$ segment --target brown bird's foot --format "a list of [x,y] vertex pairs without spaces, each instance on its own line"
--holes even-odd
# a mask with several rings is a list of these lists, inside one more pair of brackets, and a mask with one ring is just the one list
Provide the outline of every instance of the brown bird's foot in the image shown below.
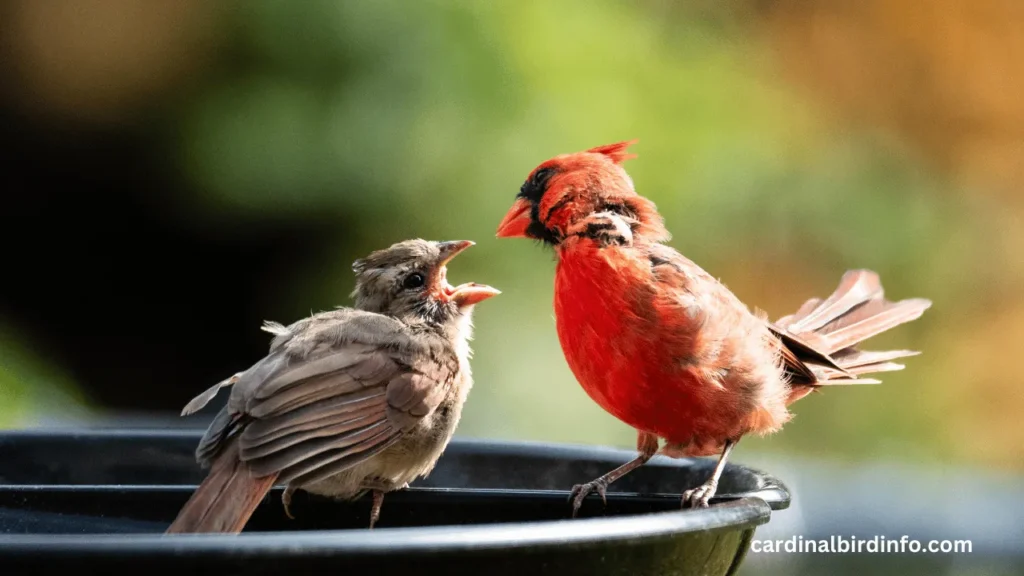
[[285,514],[289,519],[294,520],[296,519],[290,511],[290,507],[293,495],[296,490],[296,488],[291,485],[288,485],[282,494],[282,498],[281,499]]
[[595,492],[600,496],[604,505],[607,505],[606,491],[609,483],[605,480],[604,476],[588,483],[575,485],[571,490],[569,498],[573,504],[572,517],[575,518],[584,500],[590,493]]
[[717,482],[710,481],[693,489],[687,490],[682,494],[682,508],[704,508],[708,507],[710,499],[714,496],[717,490]]
[[384,491],[374,489],[372,493],[373,502],[370,517],[369,529],[372,530],[379,519],[384,496]]

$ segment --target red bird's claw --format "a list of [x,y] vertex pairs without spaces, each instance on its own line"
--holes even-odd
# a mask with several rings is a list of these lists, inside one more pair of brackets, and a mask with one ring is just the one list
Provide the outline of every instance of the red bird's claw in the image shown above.
[[717,485],[708,483],[686,491],[682,495],[682,508],[708,508],[710,499],[716,494]]
[[575,485],[571,491],[569,498],[573,504],[572,518],[575,518],[585,498],[592,492],[596,491],[601,498],[604,506],[608,505],[606,495],[607,484],[599,479],[585,484]]

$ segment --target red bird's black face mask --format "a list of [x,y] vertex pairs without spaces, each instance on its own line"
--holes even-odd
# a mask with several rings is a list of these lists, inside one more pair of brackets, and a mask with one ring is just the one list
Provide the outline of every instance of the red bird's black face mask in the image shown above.
[[548,190],[551,179],[557,172],[556,167],[540,167],[532,173],[522,185],[516,197],[516,202],[499,229],[499,237],[512,237],[523,236],[540,240],[548,245],[555,245],[560,242],[561,236],[556,230],[549,228],[540,220],[540,207],[541,201]]

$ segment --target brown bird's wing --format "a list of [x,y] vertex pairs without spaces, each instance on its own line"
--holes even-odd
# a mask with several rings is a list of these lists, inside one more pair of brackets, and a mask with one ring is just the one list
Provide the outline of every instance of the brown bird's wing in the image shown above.
[[197,449],[197,459],[206,464],[219,453],[226,440],[237,438],[240,458],[255,477],[277,475],[278,482],[310,483],[330,476],[381,452],[438,406],[448,392],[457,370],[457,360],[441,339],[424,335],[414,338],[407,326],[387,316],[343,308],[306,319],[287,327],[273,326],[277,332],[269,355],[245,372],[236,375],[227,407],[216,417]]
[[813,298],[804,303],[798,311],[769,324],[770,330],[779,338],[780,350],[795,387],[790,402],[807,394],[814,386],[830,384],[878,384],[880,380],[861,377],[868,374],[904,369],[903,365],[891,360],[917,355],[918,351],[902,350],[871,352],[856,349],[861,342],[901,324],[917,319],[932,305],[929,300],[917,298],[893,302],[886,300],[878,274],[869,270],[851,270],[844,275],[835,291],[826,299]]

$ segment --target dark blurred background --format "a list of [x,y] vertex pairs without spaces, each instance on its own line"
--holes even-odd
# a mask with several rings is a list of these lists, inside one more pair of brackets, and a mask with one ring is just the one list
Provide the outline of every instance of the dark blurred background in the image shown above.
[[587,399],[564,364],[551,317],[553,257],[528,241],[495,241],[495,227],[530,169],[550,156],[635,137],[639,158],[626,164],[640,192],[657,202],[679,249],[726,283],[746,302],[779,317],[832,290],[845,269],[867,266],[880,272],[889,298],[928,297],[935,303],[922,319],[876,339],[870,345],[924,350],[879,387],[836,390],[805,399],[782,434],[743,442],[734,459],[759,465],[797,486],[794,509],[779,513],[759,534],[895,530],[934,530],[943,538],[974,538],[974,554],[907,558],[751,554],[746,573],[989,573],[1024,572],[1024,385],[1014,352],[1024,346],[1024,201],[1018,191],[1024,181],[1024,7],[1018,0],[867,0],[851,3],[822,0],[414,2],[127,0],[8,0],[0,4],[0,144],[3,150],[0,309],[0,426],[11,428],[158,416],[170,422],[193,395],[260,358],[270,340],[258,327],[266,319],[289,323],[311,312],[349,303],[352,259],[403,238],[472,239],[479,244],[452,265],[451,280],[489,282],[505,293],[476,310],[475,385],[459,433],[464,436],[633,446],[633,433]]

